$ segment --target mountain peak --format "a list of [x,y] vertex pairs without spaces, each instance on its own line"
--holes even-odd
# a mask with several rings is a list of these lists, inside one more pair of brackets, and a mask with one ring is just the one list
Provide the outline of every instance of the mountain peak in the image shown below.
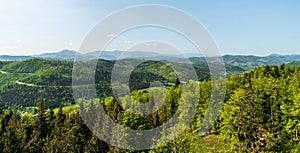
[[63,50],[57,53],[62,54],[76,54],[77,52],[73,50],[63,49],[65,50]]

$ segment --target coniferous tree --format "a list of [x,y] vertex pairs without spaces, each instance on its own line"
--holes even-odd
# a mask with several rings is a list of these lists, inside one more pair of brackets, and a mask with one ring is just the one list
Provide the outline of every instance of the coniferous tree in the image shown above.
[[6,127],[6,130],[3,136],[3,140],[4,144],[3,152],[16,153],[20,152],[22,151],[21,147],[21,143],[20,140],[17,135],[17,129],[19,117],[17,112],[16,109],[15,109]]
[[32,140],[29,141],[29,149],[34,151],[35,152],[42,152],[43,147],[45,143],[45,140],[48,135],[49,131],[49,125],[47,111],[46,113],[44,101],[41,99],[39,102],[38,106],[38,110],[36,115],[34,129],[33,133]]

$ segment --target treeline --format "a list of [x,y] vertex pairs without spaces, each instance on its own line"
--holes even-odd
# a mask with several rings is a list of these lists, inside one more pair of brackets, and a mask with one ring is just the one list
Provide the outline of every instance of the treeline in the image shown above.
[[0,95],[0,101],[4,109],[6,109],[16,107],[20,108],[32,106],[36,106],[37,105],[39,101],[37,100],[40,98],[45,98],[45,100],[44,100],[46,108],[56,108],[60,106],[60,105],[64,106],[68,106],[74,104],[75,104],[75,100],[74,100],[71,87],[38,87],[30,86],[15,84],[8,84],[8,85],[4,87],[5,88],[1,90]]
[[16,110],[10,110],[6,112],[1,111],[0,118],[1,123],[0,134],[0,150],[5,153],[16,152],[40,153],[45,152],[105,152],[109,150],[109,146],[107,144],[93,136],[91,132],[85,125],[79,116],[78,112],[65,114],[62,110],[61,106],[55,114],[53,110],[45,110],[44,102],[40,101],[38,108],[38,111],[36,115],[29,114],[21,115]]

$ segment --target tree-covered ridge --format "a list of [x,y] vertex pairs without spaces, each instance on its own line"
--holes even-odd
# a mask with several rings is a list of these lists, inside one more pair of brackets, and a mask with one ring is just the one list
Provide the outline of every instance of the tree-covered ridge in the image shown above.
[[[46,85],[53,86],[57,85],[57,82],[66,82],[64,83],[70,86],[72,72],[73,62],[67,61],[51,60],[47,60],[35,58],[29,60],[10,62],[2,62],[3,66],[0,70],[13,74],[26,74],[29,76],[22,77],[20,81],[32,84],[41,85]],[[180,63],[165,61],[157,61],[149,60],[141,62],[133,71],[138,73],[142,72],[151,73],[169,80],[175,81],[177,77],[177,73],[184,78],[189,72],[189,67],[191,63],[193,66],[198,76],[198,81],[209,80],[209,70],[208,66],[205,61],[201,58],[201,59],[196,58],[194,59],[192,58],[190,63]],[[98,78],[108,76],[115,64],[123,68],[132,67],[132,63],[142,60],[136,59],[126,59],[122,60],[122,65],[120,62],[104,60],[100,59],[97,65],[97,73],[95,73],[101,77],[96,77]],[[226,69],[228,74],[232,74],[243,73],[245,70],[239,67],[227,64],[225,64]],[[174,67],[180,70],[178,71],[174,71]]]
[[1,68],[6,65],[12,62],[13,61],[0,61],[0,68]]
[[[129,58],[137,59],[158,60],[158,61],[165,60],[175,62],[179,62],[186,61],[186,58],[190,59],[200,59],[204,61],[204,57],[201,57],[199,53],[187,53],[183,56],[184,55],[177,55],[163,54],[156,52],[133,51],[127,52],[129,51],[122,51],[118,50],[114,51],[95,51],[84,54],[71,50],[64,50],[54,53],[44,53],[39,55],[25,56],[12,56],[4,55],[0,56],[0,61],[18,61],[27,60],[33,58],[38,58],[51,60],[74,61],[74,59],[79,60],[94,60],[99,59],[99,54],[101,59],[110,60],[117,60]],[[226,64],[237,66],[242,68],[246,70],[252,70],[257,67],[264,65],[277,65],[286,64],[291,62],[300,60],[300,55],[295,54],[293,55],[286,55],[272,54],[267,56],[243,55],[226,55],[222,56]],[[123,58],[119,55],[125,54],[127,55]],[[211,58],[210,56],[205,59]]]
[[19,79],[20,82],[24,82],[26,83],[38,85],[43,86],[71,86],[72,82],[72,67],[62,66],[51,66],[53,67],[44,68],[40,69],[34,73],[26,76],[26,77]]
[[12,62],[4,66],[3,66],[1,70],[4,71],[11,73],[34,73],[39,70],[44,69],[48,69],[46,68],[61,66],[68,67],[72,67],[72,62],[55,60],[45,60],[37,58],[34,58],[30,59],[22,61],[18,61]]
[[[37,104],[37,99],[42,95],[46,98],[45,103],[48,108],[56,107],[63,103],[67,105],[75,103],[72,97],[72,78],[73,62],[56,60],[47,60],[35,58],[22,61],[18,61],[2,62],[3,67],[1,68],[0,79],[0,96],[3,100],[2,103],[5,108],[17,105],[21,107],[34,106]],[[178,76],[183,81],[188,81],[191,73],[191,65],[187,63],[178,63],[166,61],[152,61],[154,60],[143,61],[136,59],[126,59],[119,61],[97,60],[95,81],[97,90],[99,97],[104,97],[111,96],[111,77],[112,69],[116,66],[123,70],[127,70],[127,68],[132,68],[134,72],[128,71],[122,72],[124,76],[129,76],[130,91],[148,88],[151,84],[151,82],[158,81],[162,82],[165,86],[169,86],[175,83]],[[198,76],[198,81],[209,80],[209,68],[205,62],[199,63],[193,61],[192,66]],[[226,65],[227,72],[237,73],[241,73],[245,70],[232,66]],[[134,68],[132,64],[137,62],[141,62]],[[80,76],[76,79],[84,78],[87,76]],[[127,81],[120,78],[123,83]],[[176,67],[176,72],[174,71],[174,67]]]
[[[245,72],[245,71],[249,69],[247,68],[243,68],[240,66],[235,65],[230,63],[226,60],[223,57],[225,68],[226,68],[226,72],[228,76],[235,74],[241,74]],[[205,57],[192,57],[188,59],[193,63],[194,66],[200,70],[203,69],[208,69],[207,61],[205,60],[211,60],[213,63],[213,57],[203,58]]]
[[282,55],[270,54],[272,55],[262,57],[258,56],[250,55],[244,55],[246,56],[240,55],[227,55],[223,56],[223,59],[225,63],[236,66],[240,67],[246,70],[252,70],[255,68],[266,65],[280,65],[289,63],[295,61],[299,61],[300,59],[300,55]]
[[300,66],[300,61],[293,61],[293,62],[286,64],[289,66]]

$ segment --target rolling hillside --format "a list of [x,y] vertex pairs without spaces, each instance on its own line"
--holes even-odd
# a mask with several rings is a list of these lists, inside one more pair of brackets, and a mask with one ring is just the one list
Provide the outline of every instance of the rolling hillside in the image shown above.
[[[14,105],[29,106],[36,105],[37,99],[41,97],[46,98],[46,103],[48,107],[57,107],[63,101],[67,106],[75,102],[72,96],[72,76],[73,62],[64,60],[47,60],[39,58],[30,59],[19,61],[0,61],[0,87],[1,91],[0,96],[5,107]],[[177,78],[181,78],[181,81],[189,81],[194,68],[198,77],[198,81],[209,80],[210,78],[209,69],[203,57],[194,57],[190,58],[193,68],[187,63],[183,63],[167,61],[166,60],[160,61],[150,60],[146,61],[142,61],[139,59],[124,59],[116,62],[115,60],[98,60],[95,79],[96,86],[99,97],[111,96],[111,77],[112,69],[118,67],[122,76],[129,76],[130,90],[137,90],[150,87],[151,82],[158,81],[162,82],[166,86],[168,86],[175,83]],[[284,56],[272,55],[267,57],[247,56],[236,56],[226,55],[224,58],[227,76],[234,74],[241,74],[245,72],[261,65],[278,65],[293,60],[297,60],[299,56]],[[119,77],[120,84],[127,82],[126,78]],[[287,65],[297,65],[299,62],[293,62]],[[135,68],[132,66],[136,63],[140,63]],[[172,69],[175,68],[176,72]],[[133,70],[132,73],[129,69]],[[86,76],[80,76],[83,78]]]
[[300,66],[300,61],[296,61],[292,62],[287,64],[287,65],[292,66]]
[[[112,51],[96,51],[83,54],[77,52],[72,50],[64,50],[54,53],[44,53],[39,55],[25,56],[12,56],[4,55],[0,56],[0,61],[20,61],[27,60],[31,58],[36,58],[52,60],[72,61],[76,58],[78,60],[92,60],[99,59],[112,60],[129,59],[127,58],[134,59],[141,59],[163,61],[165,60],[173,62],[183,62],[187,60],[181,56],[177,55],[162,54],[155,52],[133,51],[128,52],[126,51],[118,51],[120,50]],[[284,55],[272,54],[267,56],[242,55],[227,55],[223,56],[223,60],[228,65],[226,68],[231,70],[236,68],[237,72],[241,68],[245,70],[252,70],[257,67],[264,65],[277,65],[286,64],[295,61],[300,61],[300,55]],[[196,53],[186,53],[185,57],[188,57],[191,62],[199,64],[200,63],[205,63],[205,59]],[[206,59],[212,58],[211,56]],[[232,66],[236,66],[235,68]]]
[[[0,86],[1,92],[0,97],[6,107],[14,105],[29,106],[35,105],[38,98],[42,97],[46,99],[46,103],[48,107],[54,107],[59,106],[59,102],[63,102],[67,105],[74,103],[74,99],[72,97],[72,72],[73,62],[57,60],[47,60],[35,58],[22,61],[6,62],[1,62]],[[129,76],[130,90],[136,90],[150,87],[151,82],[158,81],[162,82],[166,86],[176,82],[177,77],[181,78],[182,81],[189,81],[191,72],[195,69],[199,81],[209,80],[209,70],[207,64],[204,62],[194,62],[192,67],[185,63],[178,63],[166,61],[155,61],[151,60],[143,62],[137,59],[125,59],[118,62],[106,60],[98,60],[95,79],[96,86],[99,97],[111,96],[111,74],[114,66],[122,70],[123,76]],[[241,73],[245,71],[241,68],[226,64],[228,74]],[[120,83],[125,83],[126,78],[119,77]],[[140,63],[136,68],[132,66],[136,63]],[[130,67],[134,72],[125,69]],[[175,67],[177,72],[172,69]],[[84,78],[86,76],[80,76]]]
[[240,67],[246,70],[251,70],[257,67],[265,65],[277,65],[286,64],[295,61],[299,61],[300,59],[300,55],[283,55],[271,54],[271,55],[263,57],[250,55],[249,56],[235,55],[227,55],[223,56],[223,59],[225,63],[236,66]]

